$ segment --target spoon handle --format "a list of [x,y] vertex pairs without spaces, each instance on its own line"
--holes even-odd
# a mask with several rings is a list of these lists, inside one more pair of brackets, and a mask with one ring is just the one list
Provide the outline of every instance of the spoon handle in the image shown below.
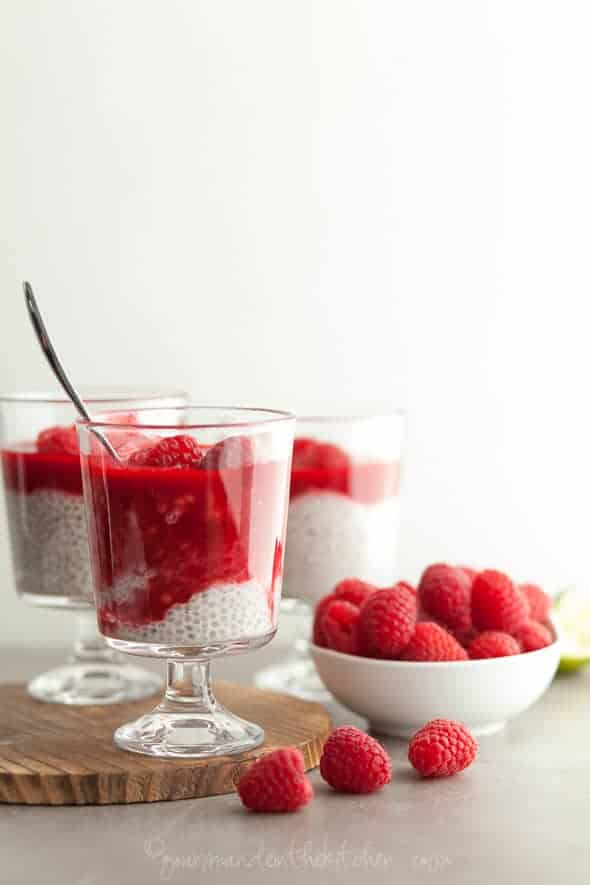
[[67,376],[59,358],[52,344],[40,312],[31,285],[24,281],[23,286],[26,304],[33,327],[43,352],[58,381],[79,412],[87,421],[92,419],[83,401]]
[[[30,319],[42,350],[55,376],[66,393],[73,403],[80,415],[88,421],[93,420],[85,404],[67,375],[54,348],[41,315],[37,302],[30,283],[25,281],[23,285],[25,300]],[[96,428],[91,428],[92,432],[101,442],[112,456],[118,461],[120,460],[118,454],[106,436]]]

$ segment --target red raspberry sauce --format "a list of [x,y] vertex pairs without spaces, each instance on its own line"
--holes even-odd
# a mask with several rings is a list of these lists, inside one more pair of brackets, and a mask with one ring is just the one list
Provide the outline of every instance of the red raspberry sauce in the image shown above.
[[[117,636],[117,623],[142,625],[163,619],[171,605],[187,602],[196,593],[218,583],[238,583],[254,578],[267,592],[271,617],[273,613],[273,586],[275,578],[282,573],[284,524],[283,509],[288,480],[287,462],[269,462],[235,469],[215,470],[109,466],[100,458],[86,458],[88,482],[94,502],[90,535],[91,552],[99,582],[98,596],[104,600],[98,612],[103,632]],[[67,494],[82,495],[82,479],[78,455],[39,453],[24,445],[22,450],[3,450],[2,463],[5,486],[12,491],[26,494],[42,489],[57,490]],[[109,591],[115,581],[135,578],[135,587],[124,601],[116,602]]]
[[79,459],[78,455],[38,453],[29,447],[23,446],[22,450],[6,450],[2,452],[2,464],[5,485],[9,490],[26,494],[41,489],[56,490],[75,495],[82,495],[82,482]]
[[[235,469],[214,470],[108,466],[101,458],[85,457],[85,476],[93,502],[89,526],[90,546],[101,605],[99,615],[103,632],[117,636],[117,624],[140,625],[162,620],[171,605],[188,602],[193,595],[217,584],[238,583],[252,579],[266,589],[272,617],[272,590],[275,577],[281,572],[285,498],[288,485],[287,462],[260,463]],[[128,585],[126,599],[115,599],[110,589],[124,579]]]
[[323,491],[340,493],[360,502],[370,504],[399,494],[399,486],[400,466],[398,461],[357,463],[350,461],[346,465],[331,467],[294,467],[291,476],[291,498],[293,499],[306,493]]

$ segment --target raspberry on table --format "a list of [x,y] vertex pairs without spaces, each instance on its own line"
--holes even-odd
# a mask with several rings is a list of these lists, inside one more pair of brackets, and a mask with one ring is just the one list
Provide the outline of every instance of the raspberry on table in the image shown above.
[[129,463],[138,466],[177,468],[195,468],[200,466],[203,459],[203,451],[197,442],[191,436],[179,434],[174,436],[165,437],[152,446],[145,446],[132,454],[129,459]]
[[293,812],[308,804],[313,795],[313,788],[305,773],[303,756],[298,749],[291,747],[275,750],[258,758],[239,779],[236,788],[244,807],[256,812]]
[[520,654],[521,648],[520,644],[512,635],[499,631],[489,630],[481,633],[468,645],[469,659],[476,659],[495,658]]
[[418,593],[423,610],[433,618],[450,628],[456,630],[467,631],[472,625],[470,605],[472,580],[464,569],[441,563],[429,566],[423,573],[418,586]]
[[547,627],[533,619],[529,619],[514,632],[515,639],[519,642],[523,653],[539,650],[553,643],[553,637],[550,630]]
[[478,744],[467,728],[460,723],[446,719],[433,719],[414,734],[409,743],[408,758],[413,767],[424,777],[441,777],[454,775],[468,767],[474,760],[477,754]]
[[339,598],[359,607],[376,589],[374,586],[364,581],[355,578],[343,579],[338,583],[332,592],[335,597]]
[[517,588],[506,574],[493,570],[487,570],[478,574],[473,583],[471,593],[471,607],[473,623],[480,630],[493,630],[512,633],[529,618],[529,604],[525,595]]
[[380,658],[395,658],[409,642],[416,624],[417,610],[417,600],[415,594],[404,585],[397,585],[392,588],[377,590],[369,596],[360,608],[359,631],[359,640],[362,654]]
[[519,589],[526,597],[529,604],[530,614],[530,618],[535,621],[541,622],[546,621],[549,616],[551,605],[551,598],[538,585],[530,583],[523,583],[518,585]]
[[433,622],[424,621],[417,623],[413,634],[408,644],[399,656],[401,661],[456,661],[467,660],[468,656],[465,650],[453,636],[441,626]]
[[358,632],[359,610],[357,606],[342,599],[334,598],[324,610],[321,621],[321,627],[322,635],[328,648],[347,654],[359,654],[358,639]]
[[320,772],[323,779],[336,791],[352,793],[371,793],[377,791],[390,782],[392,774],[391,761],[383,746],[371,736],[352,726],[343,726],[334,730],[325,744],[320,762]]
[[56,426],[48,428],[38,434],[36,442],[36,448],[39,453],[50,454],[58,454],[79,455],[79,447],[77,433],[75,425],[69,426]]

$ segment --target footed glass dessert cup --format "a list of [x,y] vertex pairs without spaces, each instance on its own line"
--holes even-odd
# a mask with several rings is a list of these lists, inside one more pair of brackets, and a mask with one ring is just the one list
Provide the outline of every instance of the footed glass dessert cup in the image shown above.
[[317,675],[309,650],[315,604],[345,578],[358,578],[383,588],[395,582],[399,523],[399,479],[404,416],[400,411],[381,416],[297,418],[290,489],[282,613],[291,615],[295,626],[294,649],[281,664],[259,671],[255,681],[259,687],[286,692],[311,700],[329,700],[330,696]]
[[[153,695],[162,686],[158,677],[141,667],[131,666],[109,646],[97,631],[84,507],[75,409],[64,394],[17,393],[0,396],[0,436],[2,473],[9,535],[17,593],[23,600],[40,607],[69,610],[77,614],[78,636],[71,655],[63,665],[35,677],[28,685],[29,692],[36,700],[77,705],[108,704],[133,700]],[[182,393],[104,389],[84,392],[90,408],[104,412],[124,410],[128,421],[132,421],[135,408],[150,406],[155,409],[181,405],[185,398]],[[129,433],[119,441],[124,452],[132,437]]]
[[[115,650],[167,660],[167,686],[163,700],[152,712],[117,729],[113,739],[121,749],[156,756],[199,758],[248,751],[264,741],[263,729],[226,711],[215,699],[210,680],[210,661],[216,657],[248,651],[266,644],[276,632],[282,581],[283,556],[294,426],[294,418],[286,413],[253,409],[189,407],[167,411],[139,410],[132,426],[113,415],[78,424],[96,606],[100,630]],[[117,464],[96,436],[96,431],[107,435],[114,447],[131,430],[135,435],[134,445]]]

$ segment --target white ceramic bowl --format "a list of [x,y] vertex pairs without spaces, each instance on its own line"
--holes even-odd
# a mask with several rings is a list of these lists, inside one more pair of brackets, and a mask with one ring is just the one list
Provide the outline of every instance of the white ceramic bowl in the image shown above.
[[311,653],[320,677],[327,688],[338,701],[356,713],[368,719],[373,730],[389,735],[408,737],[432,718],[448,718],[462,722],[476,734],[489,734],[500,730],[508,720],[520,714],[538,700],[551,683],[559,663],[559,643],[557,639],[553,644],[537,651],[499,658],[454,662],[411,662],[380,660],[348,655],[311,644]]

